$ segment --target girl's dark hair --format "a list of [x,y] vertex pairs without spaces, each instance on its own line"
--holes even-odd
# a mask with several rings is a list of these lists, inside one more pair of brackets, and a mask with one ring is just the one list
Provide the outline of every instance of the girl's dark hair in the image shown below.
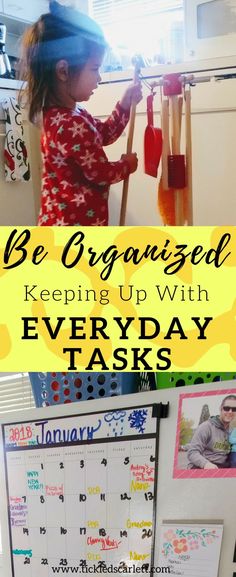
[[36,122],[48,95],[53,94],[55,83],[55,65],[61,59],[67,60],[71,72],[82,69],[89,57],[95,53],[103,53],[107,45],[102,31],[98,24],[86,15],[72,8],[63,6],[55,1],[50,1],[50,12],[41,16],[38,21],[26,30],[22,38],[22,51],[19,70],[21,80],[26,81],[26,87],[22,94],[26,97],[29,110],[29,118],[31,122]]

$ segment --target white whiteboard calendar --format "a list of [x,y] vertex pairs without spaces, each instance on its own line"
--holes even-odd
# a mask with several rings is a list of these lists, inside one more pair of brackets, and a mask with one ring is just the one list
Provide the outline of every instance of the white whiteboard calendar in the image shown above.
[[8,517],[11,557],[12,577],[51,577],[57,573],[73,572],[80,573],[87,567],[135,567],[144,565],[149,569],[153,565],[157,472],[157,447],[159,426],[158,405],[147,405],[100,412],[63,416],[3,424],[2,429],[8,509]]

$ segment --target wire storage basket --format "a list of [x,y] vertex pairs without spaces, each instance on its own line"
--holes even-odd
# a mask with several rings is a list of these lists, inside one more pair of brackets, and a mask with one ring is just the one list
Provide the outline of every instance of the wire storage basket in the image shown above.
[[210,372],[207,373],[199,372],[188,373],[184,372],[170,372],[168,373],[155,373],[156,387],[157,389],[161,389],[173,387],[178,387],[198,384],[215,382],[229,380],[236,380],[236,373],[224,372]]
[[35,401],[36,407],[45,407],[53,405],[96,399],[107,397],[133,393],[141,391],[155,389],[155,381],[154,374],[150,373],[136,373],[110,372],[106,373],[92,372],[77,373],[69,372],[30,372],[29,376]]

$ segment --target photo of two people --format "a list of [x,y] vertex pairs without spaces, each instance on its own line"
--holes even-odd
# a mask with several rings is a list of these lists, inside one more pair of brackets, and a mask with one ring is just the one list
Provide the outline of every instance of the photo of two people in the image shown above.
[[177,431],[177,436],[175,456],[174,477],[185,477],[232,476],[236,476],[236,388],[228,391],[222,391],[222,395],[217,391],[185,395],[180,395],[179,413]]

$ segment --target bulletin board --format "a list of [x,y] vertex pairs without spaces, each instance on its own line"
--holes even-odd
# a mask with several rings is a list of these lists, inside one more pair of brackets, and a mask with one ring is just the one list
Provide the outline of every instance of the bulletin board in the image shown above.
[[51,577],[56,573],[69,572],[66,568],[76,568],[72,572],[83,573],[83,567],[122,567],[145,566],[148,572],[153,564],[155,533],[156,494],[157,486],[157,460],[159,433],[160,404],[153,404],[78,414],[65,414],[65,406],[62,413],[52,417],[53,408],[43,412],[43,418],[37,418],[38,410],[30,412],[30,420],[2,423],[2,431],[6,492],[8,509],[8,524],[12,577]]

